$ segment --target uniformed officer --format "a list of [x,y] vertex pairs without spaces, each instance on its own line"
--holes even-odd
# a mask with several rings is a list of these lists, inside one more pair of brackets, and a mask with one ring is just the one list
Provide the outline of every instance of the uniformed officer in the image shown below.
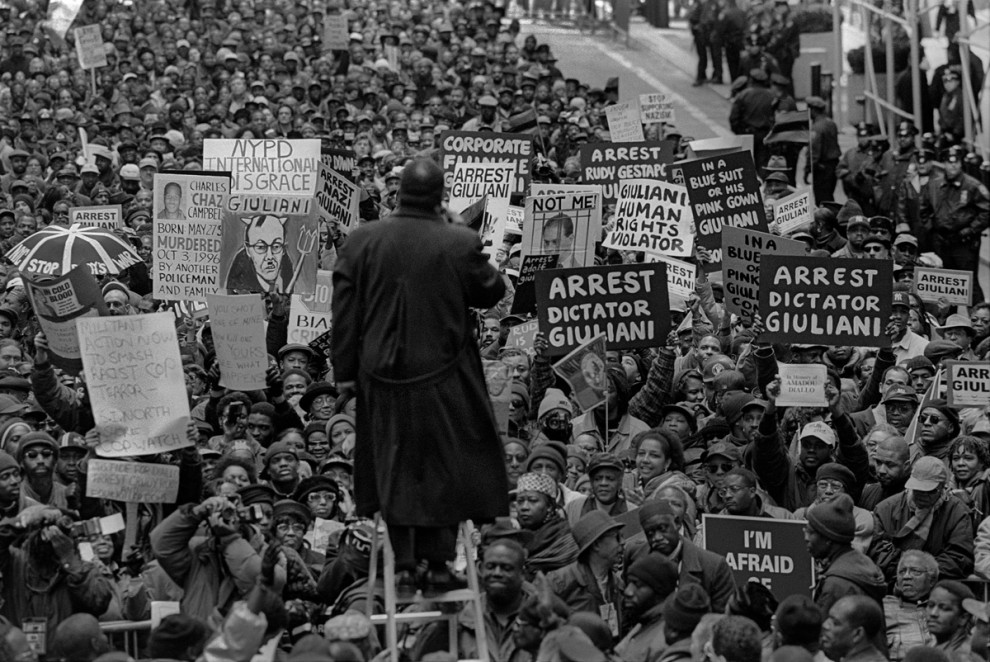
[[907,175],[908,169],[911,164],[916,163],[916,154],[915,137],[918,132],[912,121],[904,120],[899,123],[896,135],[897,142],[896,147],[889,149],[881,158],[877,175],[878,179],[874,197],[878,213],[886,215],[893,215],[896,210],[897,197],[901,184]]
[[857,146],[847,151],[842,155],[836,168],[836,176],[842,183],[846,196],[856,201],[865,213],[871,215],[875,213],[873,201],[873,178],[878,162],[878,147],[883,139],[876,125],[861,122],[856,126]]

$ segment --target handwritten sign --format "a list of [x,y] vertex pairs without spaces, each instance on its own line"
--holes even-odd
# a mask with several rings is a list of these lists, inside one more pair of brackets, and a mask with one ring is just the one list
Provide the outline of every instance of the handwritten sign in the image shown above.
[[990,406],[990,362],[948,361],[947,366],[947,403],[954,407],[976,407],[980,408]]
[[518,236],[522,234],[522,230],[525,214],[524,208],[520,206],[510,205],[507,208],[505,234],[517,235]]
[[722,232],[722,270],[725,296],[724,303],[727,311],[734,314],[752,316],[759,308],[760,266],[761,257],[768,254],[791,255],[799,256],[806,253],[804,243],[766,233],[725,226]]
[[84,318],[77,319],[81,352],[93,414],[101,433],[102,442],[96,452],[105,457],[133,456],[165,452],[191,445],[186,433],[189,409],[173,314],[166,312],[142,315]]
[[449,207],[455,211],[461,211],[469,205],[486,196],[491,200],[505,200],[507,205],[512,192],[515,174],[513,165],[509,163],[475,163],[463,161],[456,164],[454,174],[450,187]]
[[331,221],[337,221],[342,232],[349,234],[351,230],[357,226],[359,214],[360,188],[351,182],[348,178],[325,165],[321,162],[316,197],[319,213]]
[[676,299],[685,300],[694,295],[696,286],[696,268],[693,264],[665,256],[648,256],[646,262],[663,262],[666,266],[666,271],[669,295],[672,300]]
[[684,187],[656,180],[634,179],[620,182],[619,197],[615,212],[615,223],[603,243],[604,247],[620,250],[642,251],[650,254],[686,257],[691,255],[693,247],[694,220],[687,199],[687,192]]
[[618,144],[608,143],[597,143],[581,146],[579,152],[582,168],[582,179],[586,184],[601,184],[604,204],[614,204],[619,196],[620,181],[630,179],[645,179],[671,181],[668,170],[674,159],[675,145],[673,141],[668,140],[660,142],[650,141]]
[[204,170],[230,172],[232,177],[228,207],[230,211],[248,214],[308,214],[315,193],[321,159],[321,144],[319,139],[272,139],[205,139],[203,148]]
[[106,205],[104,206],[76,207],[69,209],[70,224],[78,224],[89,227],[98,227],[113,230],[123,227],[122,205]]
[[333,288],[332,283],[332,272],[320,269],[317,273],[315,292],[309,295],[292,295],[290,302],[290,311],[288,333],[288,343],[308,344],[322,334],[330,330],[332,320],[331,305]]
[[24,279],[26,289],[42,330],[48,341],[50,359],[54,365],[73,374],[78,374],[83,367],[75,319],[108,314],[100,287],[91,272],[84,266],[78,266],[62,277],[40,282]]
[[640,142],[644,140],[643,128],[640,118],[639,109],[637,105],[631,102],[624,102],[607,106],[605,110],[611,141],[615,143]]
[[265,317],[265,305],[260,294],[241,295],[209,295],[207,299],[214,342],[221,371],[221,385],[229,389],[241,391],[258,390],[266,388],[265,372],[268,366],[264,321]]
[[514,173],[512,195],[522,195],[528,190],[531,177],[531,163],[534,152],[533,145],[534,137],[516,134],[501,134],[486,132],[454,131],[444,131],[440,137],[441,165],[445,174],[445,186],[450,188],[458,162],[487,163],[506,163],[512,166]]
[[323,47],[325,51],[342,50],[347,50],[349,46],[349,42],[348,21],[346,16],[339,14],[332,14],[324,17]]
[[176,503],[179,485],[179,467],[174,465],[158,464],[139,462],[127,462],[90,459],[87,463],[86,497],[140,503]]
[[827,377],[827,367],[822,364],[786,364],[778,362],[778,373],[780,377],[781,386],[780,395],[776,401],[777,406],[820,407],[825,407],[828,403],[825,389]]
[[779,234],[784,235],[810,226],[812,219],[812,208],[811,191],[807,190],[798,192],[777,200],[772,201],[774,225]]
[[804,539],[805,520],[789,520],[704,514],[702,522],[705,547],[708,551],[724,556],[735,577],[736,584],[742,586],[752,580],[761,583],[780,597],[794,594],[809,595],[814,584],[814,565]]
[[673,102],[669,95],[661,93],[651,93],[649,94],[640,94],[639,99],[640,115],[642,123],[646,124],[665,123],[674,123],[676,120],[674,106]]
[[537,272],[557,268],[559,258],[557,254],[545,254],[543,255],[530,255],[522,257],[519,276],[516,283],[516,288],[510,312],[514,314],[534,314],[536,310],[535,282]]
[[531,320],[517,325],[510,328],[508,337],[506,341],[506,347],[519,348],[519,349],[528,350],[533,347],[535,336],[539,329],[539,325],[537,320]]
[[589,266],[594,263],[594,248],[601,235],[601,196],[596,192],[578,193],[550,193],[542,195],[531,195],[526,200],[522,245],[522,256],[554,254],[559,255],[558,268]]
[[105,47],[103,42],[101,25],[97,24],[76,27],[73,31],[78,61],[81,69],[94,69],[108,66]]
[[944,297],[951,305],[972,305],[973,289],[972,284],[973,274],[969,271],[915,267],[915,291],[924,302],[936,303]]

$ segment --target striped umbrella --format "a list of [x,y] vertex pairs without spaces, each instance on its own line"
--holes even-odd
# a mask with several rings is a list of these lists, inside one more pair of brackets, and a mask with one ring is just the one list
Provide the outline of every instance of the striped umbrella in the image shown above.
[[125,240],[119,238],[110,230],[98,227],[86,227],[75,224],[68,228],[56,225],[49,226],[31,235],[7,252],[6,256],[20,272],[31,275],[55,277],[67,274],[74,266],[86,264],[95,277],[110,273],[119,273],[129,267],[141,262],[141,258]]

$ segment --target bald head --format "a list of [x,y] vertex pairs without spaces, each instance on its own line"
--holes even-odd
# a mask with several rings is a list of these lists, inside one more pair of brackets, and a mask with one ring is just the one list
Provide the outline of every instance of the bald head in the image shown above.
[[891,436],[879,442],[876,448],[875,457],[875,470],[878,481],[888,494],[901,490],[908,479],[910,471],[910,455],[907,444],[904,438],[899,436]]
[[404,168],[401,176],[398,194],[398,201],[400,206],[429,211],[433,211],[442,203],[444,186],[443,171],[432,159],[420,158],[409,162]]
[[909,447],[905,439],[900,436],[889,436],[880,440],[877,446],[878,451],[882,449],[901,462],[906,462],[910,457]]

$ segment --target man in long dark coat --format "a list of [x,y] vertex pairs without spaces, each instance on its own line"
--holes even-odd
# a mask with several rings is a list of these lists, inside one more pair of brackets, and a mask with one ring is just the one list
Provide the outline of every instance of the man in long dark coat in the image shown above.
[[382,512],[396,556],[397,584],[407,590],[415,580],[413,573],[419,559],[428,561],[429,570],[422,579],[427,586],[440,587],[451,582],[445,563],[453,558],[458,523],[465,520],[485,521],[508,513],[508,486],[501,444],[486,387],[469,308],[488,308],[499,302],[506,285],[483,253],[479,235],[466,227],[447,224],[441,216],[443,173],[434,162],[421,158],[404,167],[398,195],[399,208],[386,220],[367,224],[353,231],[339,254],[333,277],[333,364],[339,390],[358,393],[355,459],[355,495],[357,515],[369,517]]

